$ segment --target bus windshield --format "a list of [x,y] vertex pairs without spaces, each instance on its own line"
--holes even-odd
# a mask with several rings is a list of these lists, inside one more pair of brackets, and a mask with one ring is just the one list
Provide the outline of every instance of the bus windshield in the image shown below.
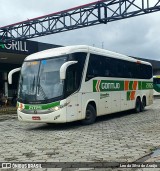
[[19,83],[18,99],[23,101],[30,102],[38,102],[55,98],[63,95],[63,82],[60,82],[60,67],[66,62],[67,58],[67,56],[61,56],[63,57],[45,59],[41,60],[32,61],[24,62],[22,66],[20,78]]
[[[153,77],[153,81],[154,95],[158,95],[160,94],[157,94],[157,92],[160,93],[160,76],[155,76]],[[156,94],[155,93],[156,91]]]
[[159,85],[160,87],[160,77],[156,78],[153,78],[153,83]]

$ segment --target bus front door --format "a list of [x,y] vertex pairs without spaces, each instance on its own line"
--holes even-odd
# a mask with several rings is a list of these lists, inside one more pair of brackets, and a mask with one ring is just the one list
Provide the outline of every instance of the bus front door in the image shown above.
[[68,103],[67,108],[67,119],[66,117],[67,121],[68,122],[78,120],[78,106],[79,108],[78,99],[78,94],[75,94],[70,97],[68,97],[67,102]]

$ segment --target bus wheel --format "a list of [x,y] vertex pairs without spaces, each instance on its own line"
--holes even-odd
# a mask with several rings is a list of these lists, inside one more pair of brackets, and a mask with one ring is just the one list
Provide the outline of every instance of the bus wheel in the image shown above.
[[140,98],[138,98],[136,99],[135,108],[135,112],[138,113],[141,111],[141,103]]
[[94,123],[96,118],[96,111],[94,107],[92,105],[88,104],[86,110],[86,116],[84,120],[82,120],[82,124],[87,125]]
[[143,97],[141,104],[141,110],[139,111],[143,112],[146,105],[145,97],[144,99]]

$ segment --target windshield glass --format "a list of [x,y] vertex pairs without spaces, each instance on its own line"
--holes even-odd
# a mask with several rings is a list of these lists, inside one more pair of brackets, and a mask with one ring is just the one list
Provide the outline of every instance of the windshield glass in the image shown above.
[[66,63],[67,57],[59,57],[57,58],[52,58],[39,61],[25,62],[24,62],[22,66],[20,79],[19,83],[19,87],[18,96],[19,100],[27,101],[29,102],[33,102],[47,100],[61,96],[62,96],[63,92],[63,83],[60,82],[60,68],[65,61]]
[[153,83],[156,84],[160,84],[160,78],[153,78]]

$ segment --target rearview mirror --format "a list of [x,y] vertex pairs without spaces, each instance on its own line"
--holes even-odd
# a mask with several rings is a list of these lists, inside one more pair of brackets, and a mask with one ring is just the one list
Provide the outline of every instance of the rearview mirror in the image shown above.
[[8,75],[8,83],[11,84],[12,84],[12,75],[16,72],[20,71],[21,69],[22,68],[17,68],[12,70],[11,70]]
[[69,66],[74,64],[78,62],[79,61],[67,61],[69,62],[65,62],[60,68],[60,79],[63,80],[66,78],[66,70],[68,67]]

